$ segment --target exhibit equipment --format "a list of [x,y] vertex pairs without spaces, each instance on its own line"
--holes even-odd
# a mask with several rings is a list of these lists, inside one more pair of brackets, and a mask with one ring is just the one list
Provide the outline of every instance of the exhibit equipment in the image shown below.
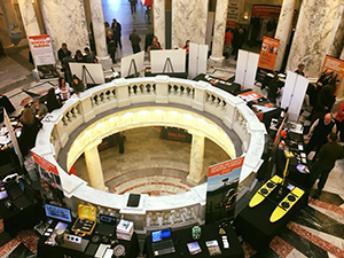
[[163,230],[155,231],[151,232],[152,246],[154,256],[158,256],[170,254],[175,252],[175,248],[172,239],[171,229],[165,229]]
[[87,86],[87,84],[101,84],[105,83],[105,79],[103,69],[101,64],[89,63],[77,63],[71,62],[69,64],[72,75],[76,75],[79,79],[81,79],[85,86]]
[[186,51],[183,49],[179,49],[175,50],[154,50],[150,51],[151,65],[151,71],[153,74],[160,73],[184,73],[185,71],[186,65]]
[[259,54],[254,53],[246,51],[240,49],[239,51],[237,64],[236,66],[235,79],[235,83],[237,83],[243,86],[244,87],[252,87],[255,85],[255,81],[257,72],[259,58]]
[[188,69],[188,74],[189,78],[193,78],[198,75],[207,72],[208,49],[208,45],[197,44],[195,43],[190,42],[189,44],[189,48]]
[[121,77],[138,77],[141,71],[143,71],[145,67],[144,66],[144,51],[141,51],[141,52],[121,58]]
[[73,222],[72,221],[71,209],[70,211],[70,209],[54,205],[50,204],[45,204],[44,207],[46,217],[50,219],[54,219],[59,221],[63,221],[69,223]]
[[72,231],[77,235],[82,236],[91,235],[95,227],[96,223],[96,217],[97,211],[96,207],[89,204],[85,205],[86,204],[79,204],[78,207],[78,217],[74,224],[73,223]]

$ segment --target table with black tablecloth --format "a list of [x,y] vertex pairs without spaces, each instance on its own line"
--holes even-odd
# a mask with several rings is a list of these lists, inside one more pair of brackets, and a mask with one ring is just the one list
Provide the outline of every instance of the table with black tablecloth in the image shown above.
[[193,79],[193,80],[198,81],[204,81],[209,83],[213,86],[225,91],[235,96],[241,93],[241,88],[240,84],[235,83],[228,80],[226,80],[226,81],[212,76],[204,74],[200,74]]
[[[175,253],[170,254],[161,256],[161,257],[168,258],[195,257],[210,257],[208,250],[205,243],[206,241],[217,240],[219,246],[221,250],[222,254],[213,257],[231,257],[235,258],[244,257],[244,253],[242,248],[238,240],[235,231],[229,223],[225,228],[226,234],[227,235],[230,248],[226,249],[223,248],[222,237],[219,233],[219,228],[218,224],[210,224],[201,226],[202,229],[201,234],[201,238],[197,240],[202,250],[202,252],[195,255],[190,255],[187,247],[187,243],[194,242],[192,235],[192,228],[188,228],[175,231],[172,232],[172,238],[176,251]],[[151,236],[148,236],[146,240],[146,247],[147,257],[155,257],[153,254]]]
[[[74,258],[90,258],[95,257],[87,255],[83,252],[75,250],[59,245],[53,246],[44,244],[48,237],[44,236],[41,236],[38,242],[37,257],[40,258],[63,258],[67,256],[70,256]],[[126,255],[122,258],[135,258],[138,256],[139,252],[138,239],[136,234],[134,233],[131,240],[132,241],[118,240],[119,244],[123,245],[126,250]],[[89,240],[88,245],[92,244],[91,237],[83,237],[88,240]],[[108,243],[104,243],[100,240],[97,244],[99,246],[100,244],[110,244]],[[87,250],[87,246],[86,248],[85,250]]]
[[307,198],[305,194],[295,204],[281,219],[273,223],[270,222],[270,217],[273,212],[277,206],[280,202],[287,194],[284,194],[282,198],[278,195],[279,187],[277,187],[263,202],[252,208],[248,206],[243,210],[239,213],[235,221],[236,226],[238,231],[243,236],[244,240],[248,242],[256,249],[262,249],[268,246],[273,237],[279,233],[286,225],[300,210],[305,204]]

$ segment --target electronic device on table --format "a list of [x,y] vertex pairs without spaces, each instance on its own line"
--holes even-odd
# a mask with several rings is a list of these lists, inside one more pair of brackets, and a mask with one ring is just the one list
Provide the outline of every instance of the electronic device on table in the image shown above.
[[83,252],[85,251],[87,246],[89,242],[90,241],[79,236],[68,234],[64,234],[63,237],[63,243],[60,245],[63,247],[74,250],[78,251]]
[[171,229],[163,229],[165,230],[160,230],[151,232],[152,246],[152,248],[154,256],[159,256],[167,254],[170,254],[175,252],[175,248],[172,239]]
[[93,232],[96,225],[96,207],[88,204],[86,205],[82,204],[78,204],[78,217],[72,227],[72,232],[77,235],[82,236],[91,235]]
[[51,204],[45,204],[44,207],[45,214],[47,218],[65,222],[70,223],[72,222],[72,219],[71,210],[67,208]]
[[190,255],[195,255],[202,252],[202,250],[198,242],[196,241],[190,243],[189,244],[188,242],[187,247],[189,251]]
[[111,240],[110,239],[114,237],[116,233],[116,228],[118,221],[117,217],[106,215],[100,214],[99,217],[99,223],[96,225],[93,236],[91,240],[92,242],[96,243],[100,242],[107,243]]

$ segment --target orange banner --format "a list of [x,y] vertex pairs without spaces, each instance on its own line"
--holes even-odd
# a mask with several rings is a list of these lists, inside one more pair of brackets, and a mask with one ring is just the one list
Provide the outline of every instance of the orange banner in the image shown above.
[[344,96],[344,60],[341,60],[336,58],[332,56],[327,55],[324,62],[322,69],[322,72],[324,72],[328,73],[333,72],[337,74],[337,79],[341,80],[340,81],[339,85],[337,88],[336,96],[339,97],[340,97]]
[[58,170],[56,166],[45,159],[32,151],[31,150],[32,157],[35,162],[36,163],[47,172],[52,173],[56,175],[59,175]]
[[258,67],[264,69],[271,70],[273,71],[274,69],[279,47],[280,42],[279,40],[264,36],[259,58]]

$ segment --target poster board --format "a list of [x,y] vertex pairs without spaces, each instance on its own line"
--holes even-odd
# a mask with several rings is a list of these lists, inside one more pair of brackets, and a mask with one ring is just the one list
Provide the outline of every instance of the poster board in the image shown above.
[[39,74],[40,79],[45,79],[58,78],[59,75],[56,69],[55,65],[56,61],[52,45],[52,41],[49,35],[45,34],[40,35],[32,36],[28,37],[30,49],[35,66],[38,71],[38,76]]
[[287,72],[287,77],[283,92],[281,104],[282,109],[288,108],[288,117],[290,121],[297,122],[303,103],[306,92],[308,87],[309,81],[308,79],[302,76],[290,71]]
[[235,75],[235,83],[237,83],[245,87],[252,87],[255,85],[255,81],[257,72],[259,57],[259,55],[255,53],[250,52],[243,50],[240,49],[238,54],[238,58]]
[[339,97],[339,98],[344,96],[344,60],[341,60],[332,56],[327,55],[325,58],[323,66],[321,70],[322,72],[326,72],[326,73],[330,72],[334,72],[337,76],[337,80],[338,78],[340,82],[338,87],[337,89],[336,96]]
[[[154,50],[150,51],[151,65],[151,72],[154,73],[183,73],[185,72],[186,64],[186,51],[183,49],[177,49],[175,50]],[[172,70],[170,65],[172,65],[173,70]],[[165,67],[165,72],[164,70]]]
[[191,79],[192,78],[196,77],[198,74],[203,73],[205,74],[207,71],[208,51],[208,45],[203,45],[190,42],[189,45],[189,53],[188,74]]
[[208,168],[207,196],[206,209],[206,221],[207,223],[225,218],[232,218],[234,217],[237,189],[240,176],[244,160],[244,156],[238,158],[213,165]]
[[135,70],[134,65],[136,68],[136,70],[138,73],[144,70],[144,51],[141,51],[141,52],[131,55],[121,58],[121,77],[125,78],[125,77],[136,74],[135,73]]
[[71,72],[74,76],[74,73],[78,78],[82,80],[83,76],[83,72],[84,68],[86,68],[88,72],[85,73],[87,82],[91,82],[94,80],[95,85],[96,84],[101,84],[105,83],[105,79],[103,69],[101,64],[87,63],[78,63],[70,62],[69,64],[71,71]]
[[280,44],[280,40],[264,36],[261,48],[258,66],[260,68],[273,71],[275,67],[275,63],[277,58],[279,46]]

